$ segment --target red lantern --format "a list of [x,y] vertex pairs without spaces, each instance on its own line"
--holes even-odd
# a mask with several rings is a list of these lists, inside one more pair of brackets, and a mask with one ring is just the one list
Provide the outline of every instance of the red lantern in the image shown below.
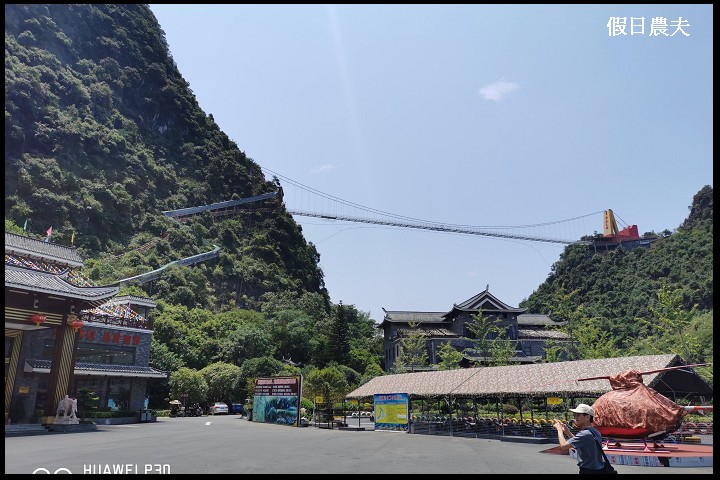
[[84,326],[84,322],[81,320],[75,315],[72,315],[68,316],[68,324],[73,330],[77,332],[78,330]]
[[45,315],[37,313],[33,315],[32,314],[31,320],[36,326],[40,326],[42,324],[46,322],[46,315]]
[[71,322],[70,325],[74,330],[75,331],[77,331],[84,326],[84,322],[81,320],[78,319]]

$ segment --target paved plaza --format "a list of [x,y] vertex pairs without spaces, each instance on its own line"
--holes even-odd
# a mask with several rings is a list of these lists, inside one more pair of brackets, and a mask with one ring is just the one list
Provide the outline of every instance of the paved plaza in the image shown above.
[[[391,432],[329,430],[310,427],[298,428],[250,422],[235,415],[222,416],[178,418],[161,418],[158,422],[126,425],[99,426],[97,431],[92,432],[10,437],[5,438],[5,473],[32,473],[38,469],[61,473],[66,469],[72,473],[104,473],[121,470],[128,473],[215,474],[389,474],[524,474],[577,473],[575,462],[570,456],[544,453],[556,444],[529,444],[485,439],[422,435]],[[620,474],[713,474],[713,467],[665,468],[615,465]],[[357,426],[357,420],[349,420],[350,426]]]

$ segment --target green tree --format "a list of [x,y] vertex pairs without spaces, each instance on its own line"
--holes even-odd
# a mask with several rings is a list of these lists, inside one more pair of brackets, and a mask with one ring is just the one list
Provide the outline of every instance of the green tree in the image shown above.
[[575,297],[580,292],[577,289],[567,293],[563,287],[553,293],[553,317],[561,319],[566,323],[562,326],[556,328],[567,335],[570,340],[567,342],[557,343],[553,346],[558,349],[550,352],[553,355],[563,359],[572,360],[583,358],[580,352],[578,334],[580,333],[585,340],[585,345],[589,345],[594,337],[586,332],[581,332],[583,306],[575,304]]
[[276,353],[286,359],[292,359],[293,361],[305,364],[310,362],[312,358],[312,353],[315,349],[316,340],[314,334],[314,328],[312,320],[303,312],[298,310],[283,310],[276,313],[274,317],[270,320],[270,330],[273,342],[277,349]]
[[426,345],[426,341],[422,329],[419,328],[418,322],[412,321],[408,323],[408,329],[401,331],[402,338],[400,342],[400,350],[393,369],[393,373],[404,373],[409,370],[413,372],[419,367],[427,366],[429,357]]
[[[169,380],[170,394],[172,399],[185,399],[183,403],[186,404],[203,402],[207,399],[208,386],[202,375],[196,370],[185,367],[182,367],[176,371],[169,374]],[[183,394],[187,394],[186,398]]]
[[499,329],[499,336],[491,342],[490,347],[491,365],[496,366],[509,365],[513,363],[512,359],[515,355],[516,349],[516,341],[509,339],[508,329]]
[[545,357],[542,361],[544,363],[553,363],[563,361],[564,356],[563,353],[566,348],[562,343],[554,340],[547,340],[544,347]]
[[478,356],[484,358],[487,363],[492,357],[492,345],[494,340],[502,331],[499,326],[500,320],[494,317],[484,315],[481,309],[473,316],[471,321],[467,323],[467,328],[472,335],[473,348],[466,349],[466,352],[473,356]]
[[369,313],[357,310],[354,305],[345,305],[345,312],[348,319],[350,356],[345,364],[359,372],[364,372],[369,364],[374,363],[381,366],[384,358],[384,341],[382,332],[371,318]]
[[268,330],[267,326],[253,325],[242,325],[225,337],[220,339],[220,348],[219,357],[221,361],[234,364],[239,366],[249,359],[268,355],[272,356],[275,352],[276,346],[273,342],[271,334]]
[[264,356],[250,359],[244,362],[241,367],[235,383],[233,389],[236,398],[243,398],[252,397],[254,393],[254,385],[257,378],[277,375],[284,370],[285,365],[280,361],[268,356]]
[[185,365],[183,361],[178,355],[171,351],[165,343],[163,343],[154,336],[151,343],[150,360],[150,366],[167,372],[176,370]]
[[5,218],[5,232],[8,233],[14,233],[20,235],[24,235],[25,233],[23,230],[23,228],[19,226],[14,222],[10,219]]
[[305,389],[312,398],[316,396],[323,396],[328,404],[331,405],[342,401],[349,388],[346,377],[340,369],[336,366],[331,366],[321,369],[314,369],[308,372],[305,377]]
[[697,304],[686,310],[682,289],[671,289],[666,283],[657,292],[658,304],[650,307],[654,318],[651,324],[651,328],[660,333],[660,338],[673,339],[668,344],[672,352],[681,355],[688,363],[697,363],[697,359],[701,357],[700,342],[692,333],[690,328],[698,308]]
[[[575,330],[574,346],[573,350],[577,351],[579,359],[589,359],[612,358],[620,356],[621,352],[616,346],[616,339],[611,330],[607,320],[600,318],[592,318],[581,316],[574,322]],[[582,308],[578,308],[578,313],[582,312]]]
[[269,317],[274,316],[276,312],[283,310],[301,310],[316,322],[321,320],[329,315],[331,307],[326,297],[319,293],[309,292],[280,291],[278,292],[270,292],[263,294],[261,311]]
[[460,368],[460,363],[463,358],[463,354],[454,348],[450,342],[445,342],[437,350],[437,354],[440,359],[438,366],[439,370],[450,370]]
[[[688,310],[682,306],[681,290],[677,289],[672,291],[666,288],[658,290],[658,304],[650,308],[658,316],[651,320],[637,319],[646,324],[651,332],[647,337],[639,339],[628,353],[638,355],[664,353],[670,352],[679,355],[688,363],[712,363],[713,357],[713,312],[698,312],[693,309]],[[712,366],[697,367],[697,373],[712,384],[713,378],[713,371]]]
[[362,375],[350,367],[343,365],[334,363],[325,368],[334,367],[341,371],[345,377],[347,385],[349,389],[353,389],[360,385]]
[[234,399],[235,384],[240,373],[240,367],[231,364],[218,362],[201,369],[199,373],[202,375],[208,387],[207,392],[207,401],[223,401],[230,405]]
[[364,371],[371,365],[376,365],[380,368],[380,357],[367,348],[360,346],[352,346],[350,350],[349,357],[347,365],[357,371]]
[[361,379],[360,382],[361,385],[373,378],[384,375],[385,373],[381,366],[377,364],[369,364],[365,370]]
[[333,360],[343,365],[347,363],[349,359],[350,348],[349,333],[349,323],[346,313],[346,309],[341,301],[335,309],[331,326],[330,343],[330,347],[332,351]]

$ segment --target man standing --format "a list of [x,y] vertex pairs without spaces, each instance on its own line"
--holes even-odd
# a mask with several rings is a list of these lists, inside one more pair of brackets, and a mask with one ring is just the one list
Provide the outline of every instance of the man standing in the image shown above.
[[586,404],[580,404],[574,409],[569,410],[574,413],[574,419],[575,425],[579,430],[577,434],[573,435],[567,426],[557,419],[554,420],[554,426],[557,430],[560,447],[563,451],[575,449],[577,454],[577,462],[580,474],[602,474],[604,463],[600,448],[601,436],[600,432],[592,426],[594,415],[592,407]]

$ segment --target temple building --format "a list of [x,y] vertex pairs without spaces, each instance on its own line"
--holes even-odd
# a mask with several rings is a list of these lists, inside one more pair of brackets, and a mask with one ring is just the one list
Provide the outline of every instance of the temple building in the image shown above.
[[75,397],[80,389],[87,388],[99,397],[98,410],[119,410],[138,411],[144,408],[148,380],[166,378],[166,373],[149,366],[152,325],[147,316],[156,303],[149,298],[133,296],[117,297],[118,286],[95,286],[81,274],[82,260],[74,248],[5,232],[5,418],[15,423],[53,423],[58,403],[67,395]]
[[527,309],[509,306],[495,297],[487,289],[460,304],[454,304],[451,310],[444,312],[396,311],[383,310],[385,314],[382,322],[379,326],[384,331],[385,372],[392,371],[402,351],[404,339],[416,328],[425,342],[425,349],[428,360],[426,365],[405,366],[412,371],[425,370],[434,370],[441,359],[438,354],[440,347],[446,343],[450,343],[454,349],[464,354],[459,366],[492,365],[492,359],[484,352],[477,351],[478,341],[473,341],[474,335],[468,327],[479,312],[493,321],[500,332],[489,332],[486,337],[489,342],[500,340],[510,340],[514,353],[508,360],[516,364],[539,363],[545,356],[545,347],[549,342],[558,343],[571,341],[569,336],[555,327],[565,326],[565,322],[553,320],[547,315],[526,313]]

